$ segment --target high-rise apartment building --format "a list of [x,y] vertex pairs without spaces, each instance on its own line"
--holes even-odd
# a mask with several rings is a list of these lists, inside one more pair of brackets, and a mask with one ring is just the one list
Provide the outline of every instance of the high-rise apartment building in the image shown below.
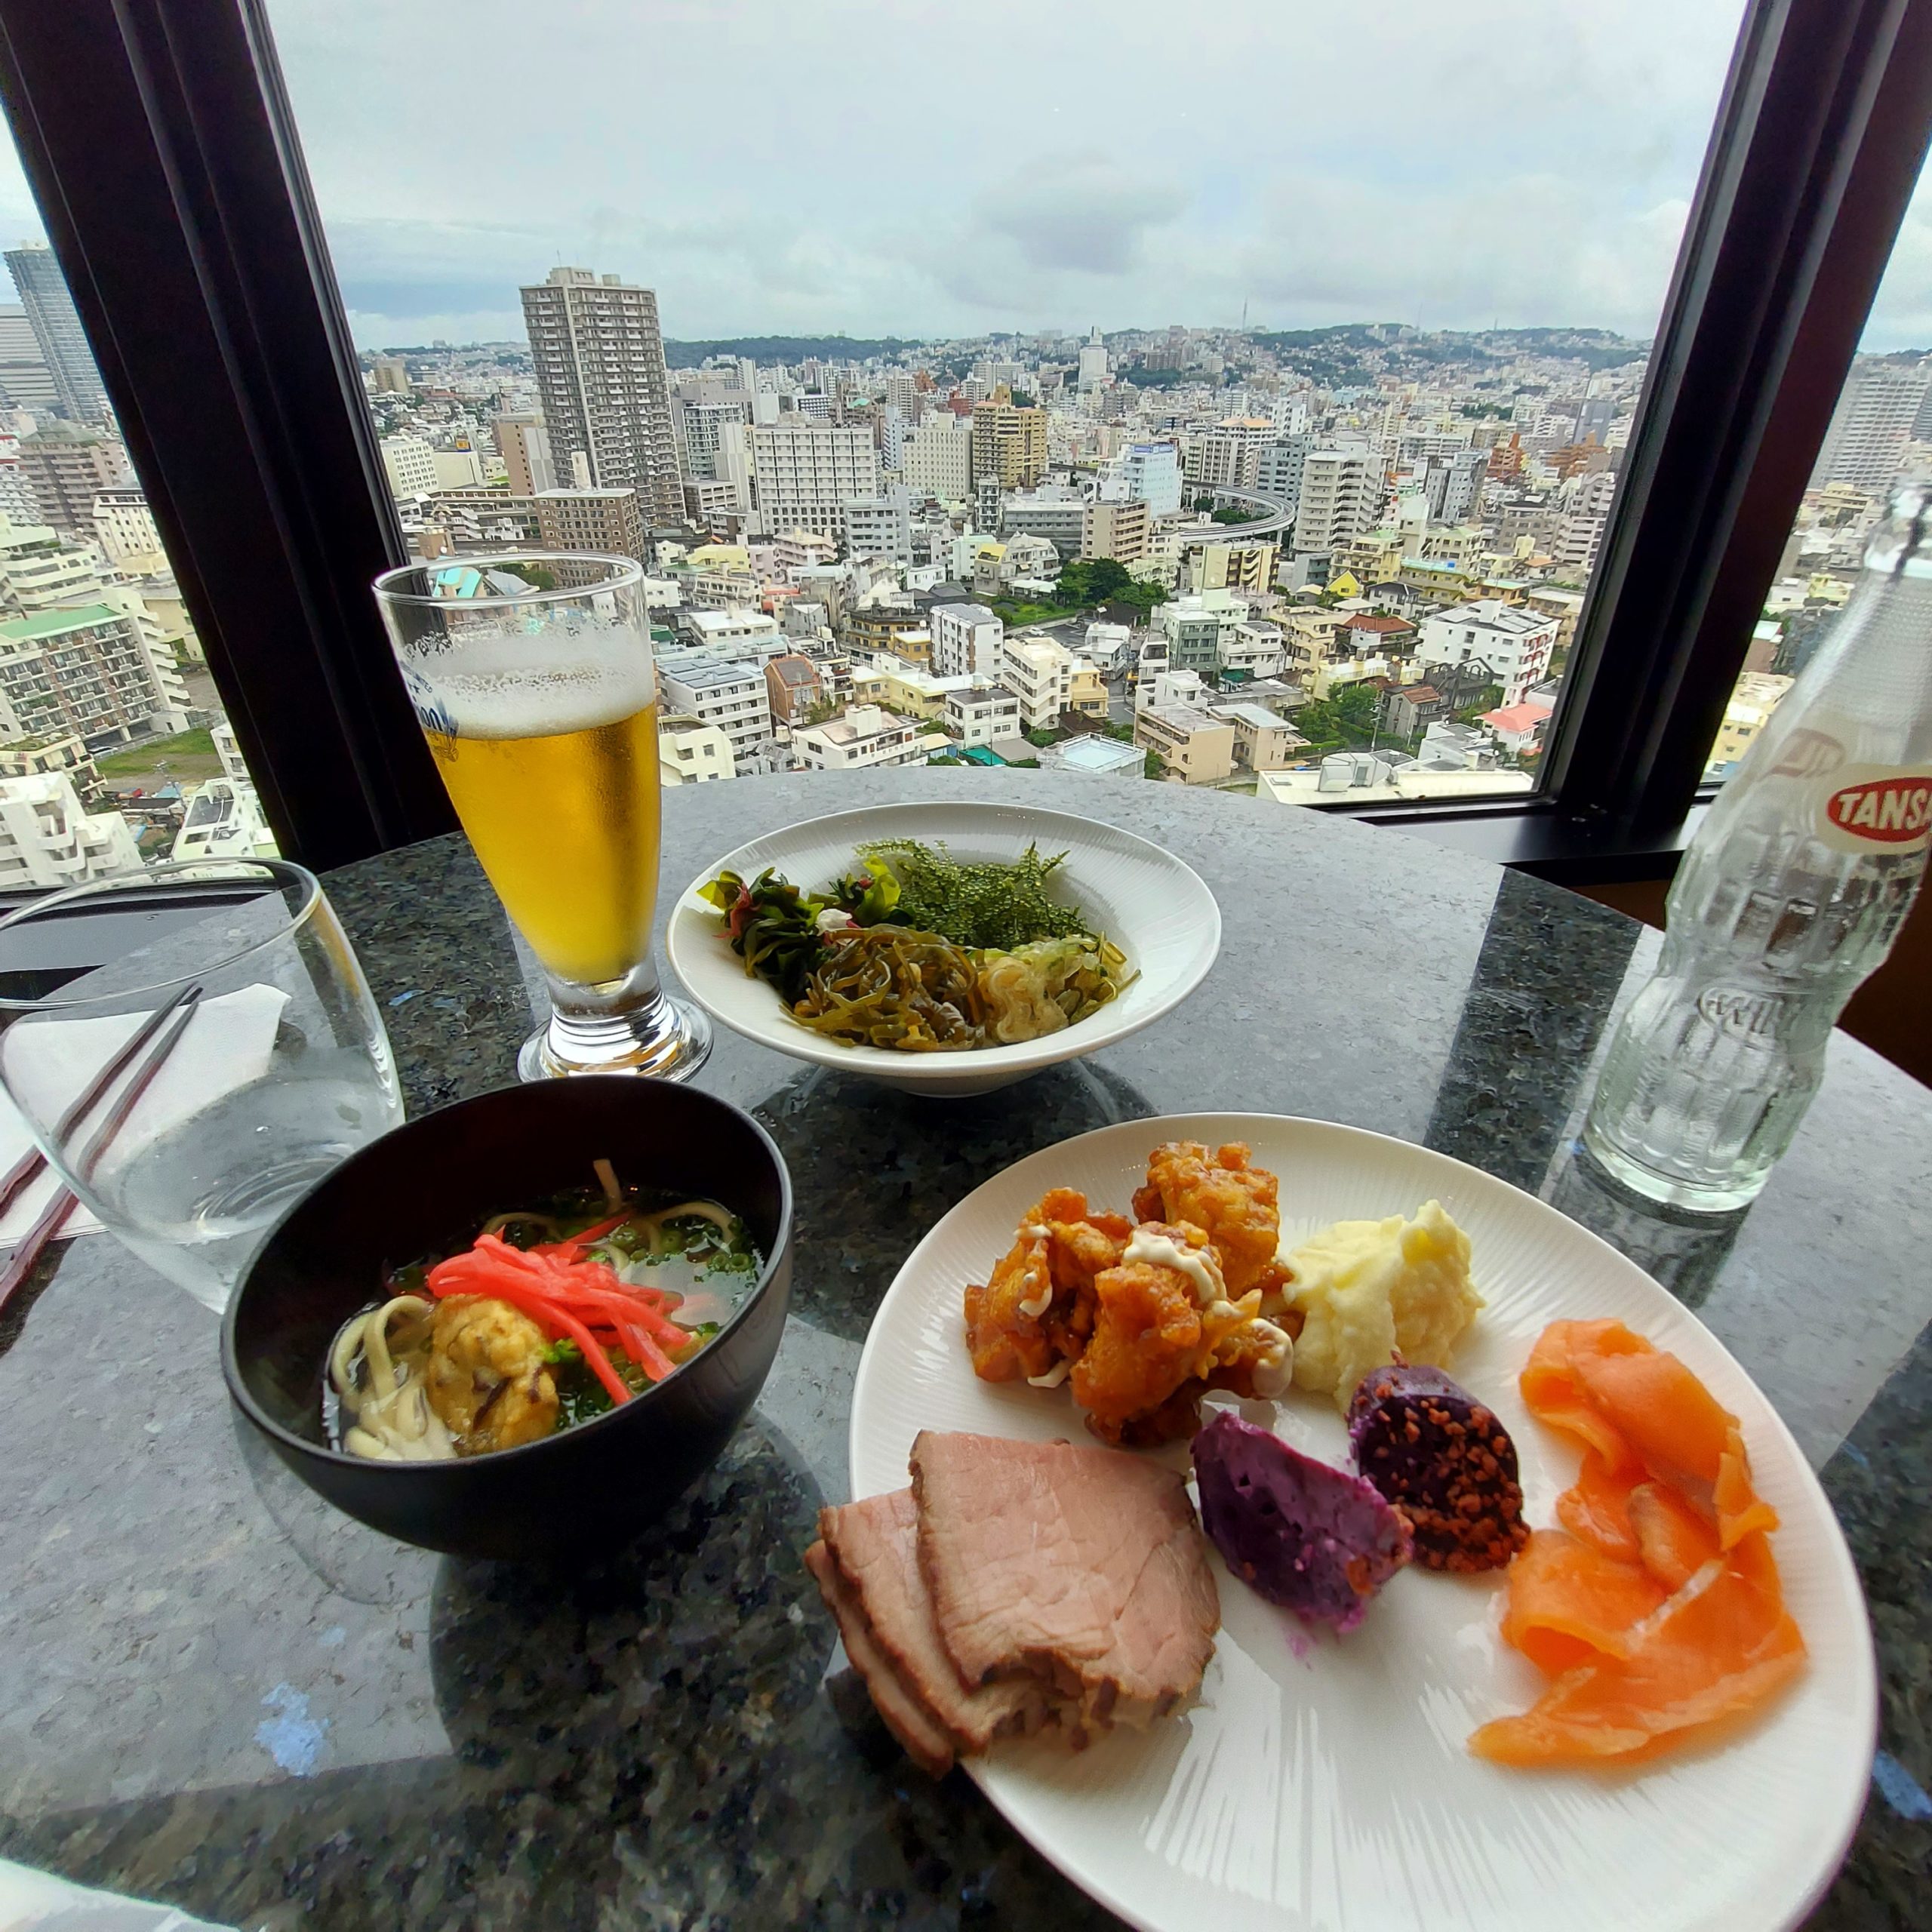
[[47,366],[24,307],[18,304],[0,305],[0,405],[10,408],[52,411],[57,406],[57,389],[53,373]]
[[988,607],[976,603],[934,605],[929,614],[933,672],[941,678],[975,675],[991,678],[998,675],[1004,630],[1003,621]]
[[1108,355],[1097,326],[1093,331],[1088,342],[1078,351],[1077,382],[1078,389],[1083,392],[1094,390],[1105,383],[1109,374]]
[[1489,452],[1484,450],[1465,449],[1451,454],[1429,457],[1424,472],[1423,491],[1431,521],[1457,525],[1472,518],[1480,506],[1481,488],[1487,475]]
[[1271,419],[1258,418],[1231,418],[1189,441],[1183,469],[1186,481],[1204,488],[1251,489],[1257,487],[1259,458],[1263,448],[1275,440],[1275,431]]
[[1146,556],[1150,542],[1150,512],[1143,501],[1092,501],[1084,506],[1084,520],[1079,555],[1090,559],[1111,559],[1129,565]]
[[1151,516],[1177,515],[1180,503],[1181,484],[1179,452],[1171,442],[1130,444],[1120,458],[1120,475],[1128,497],[1146,503]]
[[[435,491],[440,485],[435,450],[420,438],[408,434],[398,434],[379,438],[379,453],[392,497],[403,499]],[[462,483],[453,483],[448,487],[460,488],[475,480],[466,477]]]
[[4,257],[44,362],[53,377],[55,408],[76,422],[97,423],[107,420],[111,414],[108,398],[66,283],[52,251],[45,247],[23,247],[5,251]]
[[851,558],[883,557],[900,568],[910,567],[912,554],[911,509],[909,494],[902,485],[872,499],[855,499],[842,505],[847,553]]
[[682,456],[684,475],[689,478],[717,478],[716,460],[722,429],[729,426],[749,423],[752,414],[749,396],[724,398],[675,397],[672,409]]
[[1579,481],[1569,512],[1563,517],[1552,552],[1554,561],[1580,580],[1586,580],[1597,563],[1618,479],[1615,471],[1605,470],[1589,473]]
[[1306,457],[1315,439],[1306,433],[1294,433],[1263,445],[1257,453],[1257,489],[1281,501],[1291,518],[1298,512]]
[[1841,481],[1872,494],[1886,491],[1897,477],[1906,443],[1932,388],[1932,365],[1922,363],[1909,368],[1866,360],[1855,365],[1840,394],[1811,478],[1812,487]]
[[1362,535],[1374,525],[1379,508],[1379,469],[1365,448],[1310,450],[1306,455],[1294,531],[1294,549],[1303,552],[1324,552]]
[[655,292],[578,267],[552,269],[545,282],[520,290],[539,395],[558,481],[569,487],[635,490],[646,515],[652,521],[675,521],[683,503]]
[[55,423],[20,443],[21,469],[48,522],[66,534],[92,537],[94,500],[101,491],[135,487],[124,446],[118,441],[75,425]]
[[0,729],[8,737],[77,735],[92,751],[157,731],[178,731],[186,726],[189,699],[178,671],[137,614],[103,602],[44,611],[0,623]]
[[1044,408],[1017,407],[1011,400],[1011,392],[1001,383],[990,399],[975,404],[972,415],[971,442],[973,478],[995,477],[1002,489],[1031,488],[1044,474],[1048,463],[1048,414]]
[[844,505],[850,502],[875,499],[880,491],[877,454],[869,429],[838,427],[793,415],[774,424],[755,426],[750,432],[752,463],[759,512],[767,528],[780,531],[800,529],[841,539],[844,534]]
[[94,500],[94,531],[105,555],[115,564],[144,563],[162,558],[162,546],[155,521],[144,493],[137,489],[103,492]]

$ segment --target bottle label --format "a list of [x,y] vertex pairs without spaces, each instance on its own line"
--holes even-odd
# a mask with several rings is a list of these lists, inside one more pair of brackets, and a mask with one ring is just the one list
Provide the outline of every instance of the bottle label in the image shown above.
[[1792,1003],[1786,995],[1759,989],[1733,987],[1720,984],[1707,986],[1700,992],[1696,1001],[1699,1012],[1710,1023],[1734,1038],[1776,1039]]
[[1903,855],[1925,849],[1932,841],[1932,767],[1902,771],[1890,768],[1849,766],[1832,772],[1817,783],[1815,829],[1823,842],[1834,849],[1856,854]]

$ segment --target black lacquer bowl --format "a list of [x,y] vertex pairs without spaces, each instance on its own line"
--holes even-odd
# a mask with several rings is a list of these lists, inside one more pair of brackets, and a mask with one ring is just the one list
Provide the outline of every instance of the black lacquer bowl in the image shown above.
[[[251,1264],[229,1307],[223,1327],[223,1371],[237,1407],[298,1478],[335,1506],[373,1527],[413,1544],[466,1556],[531,1559],[604,1554],[663,1512],[717,1457],[758,1394],[779,1347],[789,1293],[792,1212],[790,1180],[777,1147],[747,1114],[701,1091],[645,1078],[584,1076],[500,1089],[414,1120],[361,1150],[323,1180],[281,1220]],[[493,1213],[586,1184],[597,1158],[609,1158],[626,1183],[714,1198],[741,1216],[767,1262],[750,1295],[709,1345],[663,1382],[598,1418],[527,1445],[471,1458],[418,1463],[369,1461],[330,1447],[321,1414],[326,1354],[340,1324],[377,1296],[386,1268],[461,1244]]]

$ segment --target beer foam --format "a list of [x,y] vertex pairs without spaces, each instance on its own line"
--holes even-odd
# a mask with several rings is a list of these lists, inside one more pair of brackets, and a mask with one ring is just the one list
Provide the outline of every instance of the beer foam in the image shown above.
[[562,636],[550,647],[555,655],[533,657],[546,647],[527,635],[511,633],[485,638],[466,637],[448,660],[414,667],[432,689],[435,701],[460,737],[499,739],[555,736],[601,728],[627,719],[654,700],[655,675],[647,637],[635,632],[605,632],[598,637]]

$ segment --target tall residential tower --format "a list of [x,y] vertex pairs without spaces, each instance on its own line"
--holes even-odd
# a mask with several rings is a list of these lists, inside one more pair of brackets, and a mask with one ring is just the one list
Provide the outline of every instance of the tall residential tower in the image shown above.
[[97,423],[106,420],[110,414],[109,401],[65,278],[51,251],[45,246],[23,246],[5,251],[5,260],[44,362],[53,380],[54,408],[76,422]]
[[636,490],[638,503],[652,521],[675,521],[682,515],[682,498],[655,292],[576,267],[552,269],[545,283],[520,290],[541,405],[557,481],[566,487]]

